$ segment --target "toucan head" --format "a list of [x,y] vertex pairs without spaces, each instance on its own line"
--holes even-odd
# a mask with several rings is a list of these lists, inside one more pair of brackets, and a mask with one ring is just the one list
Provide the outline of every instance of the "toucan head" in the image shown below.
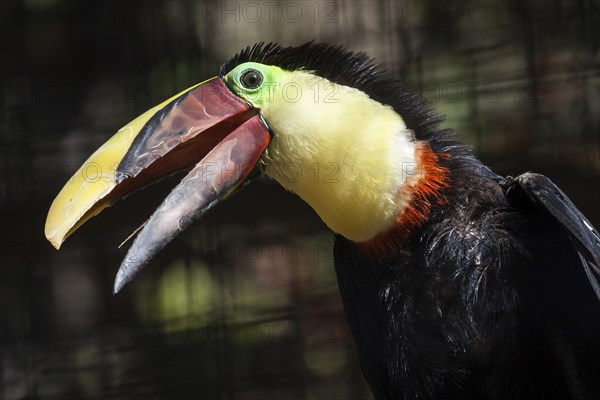
[[266,175],[305,200],[333,231],[359,244],[374,243],[388,232],[409,227],[425,217],[431,196],[440,193],[446,182],[446,173],[426,138],[435,122],[417,99],[402,89],[400,83],[390,78],[363,53],[353,53],[339,47],[310,43],[297,47],[259,44],[244,50],[223,65],[218,76],[185,90],[146,112],[125,126],[89,157],[56,197],[48,214],[45,230],[46,238],[58,249],[65,239],[86,221],[127,194],[181,170],[190,171],[167,197],[138,233],[117,274],[114,290],[119,291],[159,251],[181,231],[258,174]]

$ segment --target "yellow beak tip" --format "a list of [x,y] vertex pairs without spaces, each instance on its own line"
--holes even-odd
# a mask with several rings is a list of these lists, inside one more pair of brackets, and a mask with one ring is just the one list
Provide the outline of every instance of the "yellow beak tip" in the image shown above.
[[59,250],[61,246],[64,241],[64,235],[60,235],[56,230],[50,232],[46,226],[45,233],[45,237],[56,250]]

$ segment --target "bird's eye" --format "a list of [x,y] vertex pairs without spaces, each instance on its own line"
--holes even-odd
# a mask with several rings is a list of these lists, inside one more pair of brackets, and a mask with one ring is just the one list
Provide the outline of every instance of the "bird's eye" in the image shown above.
[[240,80],[243,86],[248,89],[256,89],[262,84],[263,80],[263,75],[258,71],[254,69],[248,69],[241,74]]

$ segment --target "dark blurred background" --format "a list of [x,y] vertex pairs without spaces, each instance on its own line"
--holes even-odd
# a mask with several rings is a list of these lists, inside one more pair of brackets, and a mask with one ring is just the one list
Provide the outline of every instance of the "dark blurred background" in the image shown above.
[[314,39],[366,51],[429,100],[447,119],[443,126],[455,129],[459,139],[473,146],[475,153],[502,175],[532,170],[546,174],[560,185],[598,228],[600,224],[600,102],[599,3],[591,0],[489,1],[255,1],[148,1],[2,0],[0,12],[1,53],[0,174],[0,399],[106,399],[111,398],[234,399],[371,399],[360,370],[338,296],[331,255],[333,237],[307,205],[266,180],[248,187],[175,240],[118,296],[111,295],[113,278],[127,248],[116,248],[149,215],[179,178],[139,192],[95,218],[56,252],[44,239],[43,230],[47,209],[60,188],[89,154],[128,121],[172,95],[217,73],[220,64],[246,45],[268,40],[292,46]]

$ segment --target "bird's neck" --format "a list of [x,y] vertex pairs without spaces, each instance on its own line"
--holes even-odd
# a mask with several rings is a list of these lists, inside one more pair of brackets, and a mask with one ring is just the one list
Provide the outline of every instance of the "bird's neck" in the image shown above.
[[312,121],[318,121],[313,127],[304,115],[294,115],[294,108],[290,107],[282,113],[286,116],[285,125],[272,116],[266,115],[275,134],[262,160],[265,173],[277,181],[287,189],[297,194],[311,206],[332,230],[352,241],[376,245],[384,233],[402,228],[406,230],[413,229],[428,213],[429,198],[433,193],[441,190],[445,184],[446,174],[439,165],[438,158],[426,142],[418,142],[401,117],[392,107],[379,103],[356,89],[340,85],[336,102],[304,105],[301,109],[311,108]]
[[420,141],[415,144],[415,159],[419,170],[417,179],[399,188],[399,195],[405,199],[403,205],[399,207],[393,222],[388,228],[381,231],[370,239],[359,243],[361,249],[380,258],[385,259],[395,256],[398,248],[404,241],[417,231],[430,216],[432,208],[442,206],[447,202],[446,191],[450,182],[450,170],[439,162],[443,159],[451,157],[446,153],[438,154],[434,152],[426,141]]

